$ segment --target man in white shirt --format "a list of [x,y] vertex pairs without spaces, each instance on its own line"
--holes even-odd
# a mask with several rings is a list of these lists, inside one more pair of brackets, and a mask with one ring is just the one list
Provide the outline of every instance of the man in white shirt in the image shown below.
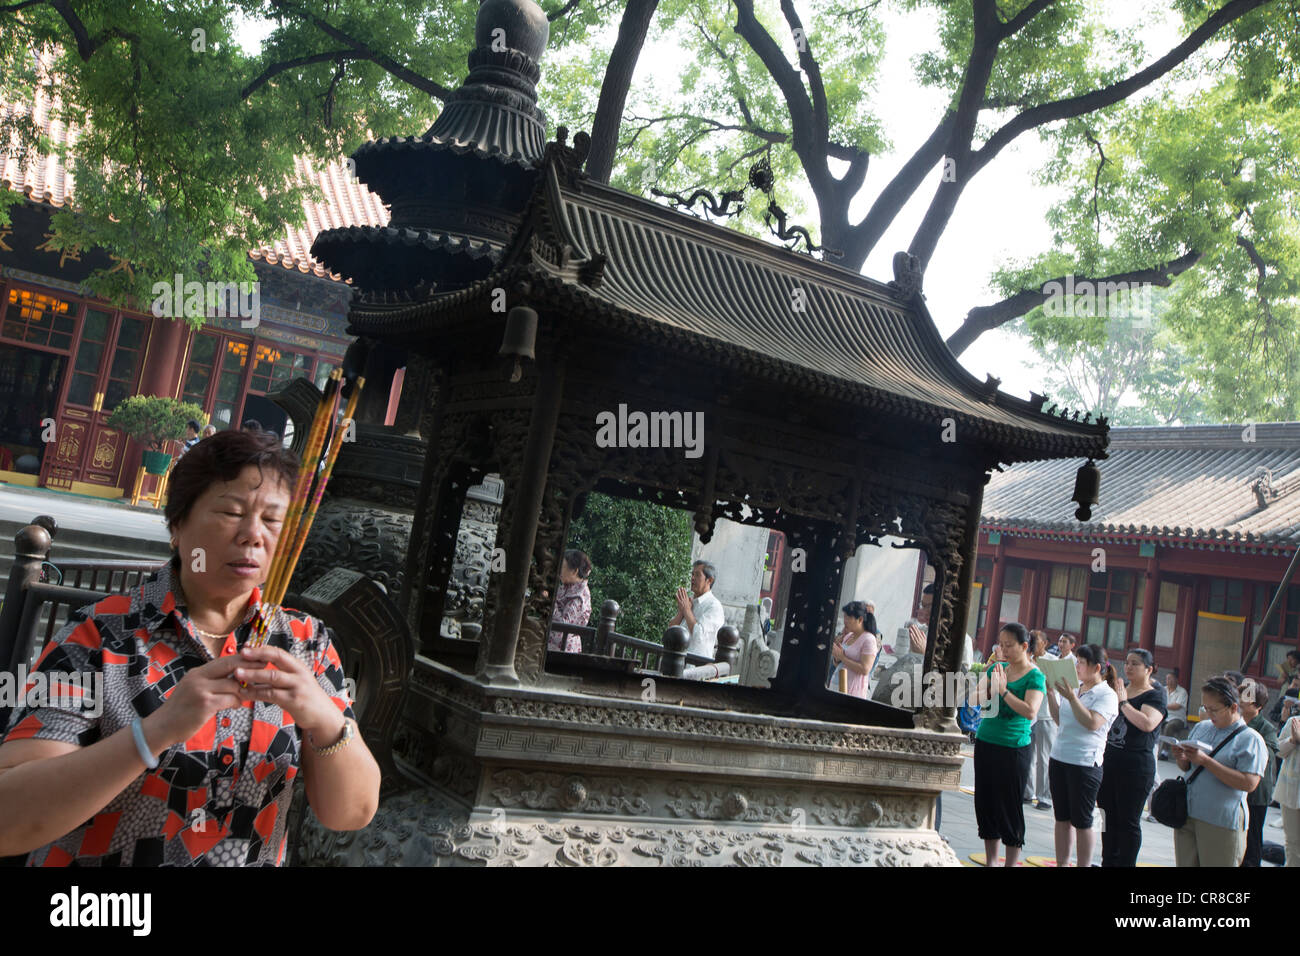
[[716,568],[710,562],[696,561],[692,567],[690,590],[678,587],[676,595],[679,612],[670,622],[670,626],[681,624],[689,630],[690,636],[687,653],[714,659],[716,650],[717,632],[726,623],[722,604],[711,592],[717,576]]
[[[1188,691],[1180,686],[1178,681],[1179,673],[1177,668],[1173,668],[1166,674],[1165,683],[1167,694],[1167,716],[1160,734],[1181,739],[1186,736],[1188,730],[1187,713]],[[1168,757],[1167,751],[1158,754],[1158,758]],[[1158,750],[1163,751],[1163,747],[1157,742]]]

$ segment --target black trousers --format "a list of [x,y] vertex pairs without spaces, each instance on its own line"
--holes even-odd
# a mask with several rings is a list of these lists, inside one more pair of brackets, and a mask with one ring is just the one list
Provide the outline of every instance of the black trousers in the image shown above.
[[1262,842],[1262,836],[1268,810],[1268,806],[1261,804],[1248,804],[1249,819],[1248,824],[1246,849],[1241,867],[1261,867]]
[[1142,843],[1141,816],[1146,799],[1154,783],[1155,775],[1155,760],[1150,752],[1133,755],[1107,748],[1103,763],[1103,776],[1096,803],[1105,813],[1105,827],[1101,841],[1102,847],[1101,866],[1106,867],[1136,867]]
[[1013,748],[985,742],[977,738],[974,753],[975,791],[974,801],[979,837],[983,840],[999,839],[1006,847],[1023,847],[1025,827],[1022,797],[1029,775],[1031,759],[1031,746]]

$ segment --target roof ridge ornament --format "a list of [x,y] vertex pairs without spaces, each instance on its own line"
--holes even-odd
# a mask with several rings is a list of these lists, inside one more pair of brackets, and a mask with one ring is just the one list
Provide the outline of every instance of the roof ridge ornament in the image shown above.
[[588,178],[583,168],[591,147],[591,136],[584,131],[579,131],[574,135],[572,148],[567,144],[568,136],[568,126],[561,125],[556,128],[555,140],[545,144],[542,156],[533,164],[539,167],[550,165],[555,169],[560,179],[570,188],[580,190],[579,182]]
[[892,262],[894,279],[888,283],[890,287],[896,290],[903,299],[909,300],[915,296],[922,295],[923,272],[918,257],[905,251],[899,251],[894,254]]
[[[685,199],[680,193],[664,191],[655,186],[650,191],[653,196],[668,199],[673,209],[686,212],[708,221],[708,215],[695,213],[694,204],[704,198],[704,210],[716,217],[731,218],[743,211],[746,189],[755,188],[768,196],[768,205],[763,218],[771,232],[784,244],[787,251],[804,253],[810,255],[820,252],[822,258],[843,258],[843,251],[814,243],[807,228],[788,222],[789,216],[774,198],[775,178],[769,160],[765,157],[751,166],[747,179],[747,186],[723,191],[720,203],[710,190],[700,187]],[[806,245],[802,250],[798,248],[801,241]]]

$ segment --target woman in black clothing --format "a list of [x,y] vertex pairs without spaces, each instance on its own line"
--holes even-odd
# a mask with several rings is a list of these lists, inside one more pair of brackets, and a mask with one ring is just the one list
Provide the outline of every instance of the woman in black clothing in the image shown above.
[[1110,728],[1103,764],[1103,775],[1097,802],[1105,814],[1105,829],[1102,835],[1102,867],[1135,867],[1142,842],[1141,815],[1146,799],[1154,784],[1156,767],[1154,749],[1159,730],[1167,714],[1167,697],[1164,687],[1151,681],[1153,658],[1149,651],[1140,649],[1128,652],[1125,663],[1126,688],[1122,682],[1117,689],[1120,712]]

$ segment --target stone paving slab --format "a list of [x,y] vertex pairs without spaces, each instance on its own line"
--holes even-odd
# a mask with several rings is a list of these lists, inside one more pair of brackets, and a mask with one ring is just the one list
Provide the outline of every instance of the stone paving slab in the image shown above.
[[[947,839],[960,859],[969,865],[971,854],[984,853],[984,846],[978,835],[972,793],[974,784],[973,745],[963,745],[964,761],[960,784],[966,790],[943,794],[940,834]],[[1022,856],[1043,857],[1048,864],[1054,866],[1055,858],[1053,812],[1025,805],[1026,841]],[[1161,824],[1147,820],[1143,817],[1143,843],[1139,858],[1139,866],[1171,867],[1175,866],[1173,830]],[[1271,810],[1265,826],[1264,837],[1266,841],[1283,843],[1279,812]],[[1157,761],[1157,775],[1159,780],[1177,777],[1180,773],[1173,761]],[[1094,826],[1100,828],[1105,814],[1097,810]],[[1100,833],[1093,862],[1100,864]]]
[[51,514],[57,519],[61,530],[73,530],[144,542],[167,542],[169,537],[161,511],[146,507],[134,507],[124,501],[115,501],[55,491],[0,483],[0,521],[23,527],[39,514]]

